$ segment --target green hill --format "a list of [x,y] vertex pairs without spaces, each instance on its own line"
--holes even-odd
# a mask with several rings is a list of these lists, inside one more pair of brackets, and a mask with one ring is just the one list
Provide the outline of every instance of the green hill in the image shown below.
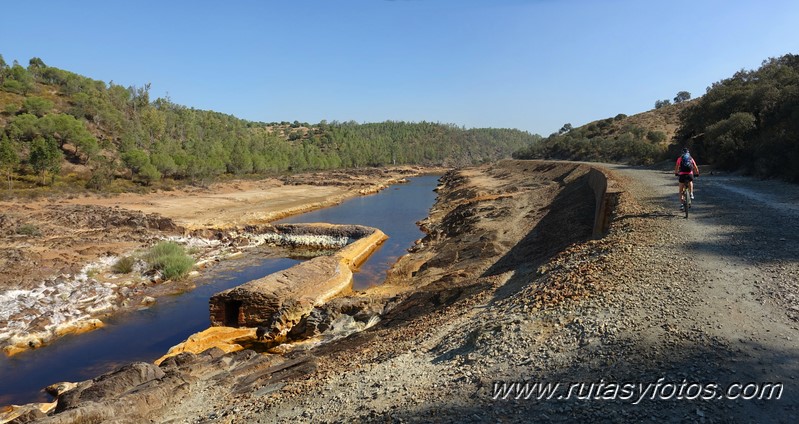
[[713,84],[702,98],[681,114],[681,126],[676,136],[676,144],[690,146],[697,156],[720,169],[742,172],[763,177],[775,177],[799,183],[799,56],[789,54],[784,56],[765,60],[758,70],[741,70],[731,77]]
[[0,57],[0,170],[12,187],[27,188],[45,186],[98,189],[115,191],[144,186],[196,181],[227,175],[258,175],[309,170],[409,164],[434,165],[463,165],[499,159],[539,140],[540,136],[513,129],[466,129],[438,123],[387,122],[364,124],[323,121],[315,125],[297,122],[252,122],[221,113],[196,109],[176,104],[165,98],[149,99],[149,84],[142,87],[127,87],[95,80],[47,65],[40,59],[32,58],[26,68],[15,62],[9,65]]

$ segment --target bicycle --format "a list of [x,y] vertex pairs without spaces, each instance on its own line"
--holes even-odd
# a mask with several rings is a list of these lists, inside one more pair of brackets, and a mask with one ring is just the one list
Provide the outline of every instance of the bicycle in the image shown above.
[[685,219],[689,218],[688,217],[690,207],[691,209],[692,191],[687,183],[683,189],[682,198],[683,196],[682,207]]

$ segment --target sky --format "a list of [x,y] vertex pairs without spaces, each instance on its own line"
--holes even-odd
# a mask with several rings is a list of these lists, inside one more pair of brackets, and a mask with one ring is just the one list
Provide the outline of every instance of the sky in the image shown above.
[[25,67],[32,56],[40,58],[48,65],[119,85],[140,87],[150,83],[150,98],[169,97],[172,102],[193,108],[217,111],[253,121],[355,121],[359,123],[384,121],[437,122],[472,128],[515,128],[546,136],[570,122],[575,127],[622,113],[630,115],[653,109],[656,100],[671,99],[681,90],[699,98],[709,86],[743,69],[757,69],[766,58],[799,53],[799,1],[678,0],[375,0],[81,1],[39,0],[4,2],[0,8],[0,54],[9,65],[15,60]]

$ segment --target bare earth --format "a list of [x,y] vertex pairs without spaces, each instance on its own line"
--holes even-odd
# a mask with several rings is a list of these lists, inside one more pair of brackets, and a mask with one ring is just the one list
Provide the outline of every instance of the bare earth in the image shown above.
[[[98,388],[81,404],[78,394],[45,423],[113,416],[120,422],[407,422],[799,422],[799,306],[799,186],[726,175],[703,175],[697,182],[695,203],[689,220],[678,214],[675,179],[668,170],[607,166],[619,185],[626,189],[614,214],[610,232],[603,239],[590,239],[594,197],[585,186],[586,165],[509,161],[451,172],[442,177],[438,200],[423,226],[428,235],[394,266],[385,285],[367,295],[386,304],[381,322],[368,330],[317,347],[300,345],[282,355],[248,353],[189,355],[161,365],[162,376],[97,399]],[[513,382],[561,384],[550,399],[502,388]],[[759,393],[748,383],[768,383],[779,392]]]

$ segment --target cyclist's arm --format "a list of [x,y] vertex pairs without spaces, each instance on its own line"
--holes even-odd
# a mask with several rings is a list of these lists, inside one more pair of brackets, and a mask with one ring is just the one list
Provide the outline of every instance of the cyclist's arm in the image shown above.
[[676,175],[678,175],[679,171],[679,169],[682,158],[680,158],[682,157],[678,158],[675,166],[674,173]]
[[694,172],[698,177],[700,173],[700,172],[697,164],[695,160],[692,160],[694,171]]

